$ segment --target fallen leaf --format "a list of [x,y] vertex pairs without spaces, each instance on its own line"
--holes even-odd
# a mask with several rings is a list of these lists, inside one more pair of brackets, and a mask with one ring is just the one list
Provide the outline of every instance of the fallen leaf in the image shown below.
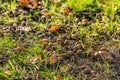
[[43,45],[48,45],[49,41],[48,43],[48,39],[43,39],[42,42]]
[[6,71],[3,73],[9,76],[13,74],[9,71]]
[[25,7],[29,6],[28,5],[29,0],[19,0],[18,2],[20,6]]
[[55,26],[51,27],[48,29],[50,32],[55,32],[57,29],[57,27]]
[[120,34],[120,27],[118,28],[117,29],[117,33]]
[[37,63],[41,60],[41,56],[40,55],[36,57],[33,57],[27,62],[33,64]]
[[68,8],[70,7],[65,6],[64,9],[64,14],[67,15],[72,11]]
[[58,79],[56,80],[63,80],[63,78],[62,77],[58,77]]
[[47,17],[51,15],[51,13],[49,12],[47,12],[43,14],[45,15],[43,16]]
[[54,53],[51,57],[50,55],[49,62],[50,60],[50,64],[54,64],[57,63],[57,59],[58,60],[56,55]]
[[36,8],[38,7],[38,5],[37,1],[34,1],[33,3],[33,7]]

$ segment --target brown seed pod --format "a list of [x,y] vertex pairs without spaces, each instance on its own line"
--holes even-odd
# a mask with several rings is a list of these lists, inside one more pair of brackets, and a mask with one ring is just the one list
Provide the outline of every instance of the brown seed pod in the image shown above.
[[73,51],[67,51],[67,53],[69,56],[73,56],[74,52],[73,54]]
[[79,55],[83,54],[82,53],[82,50],[78,50],[75,52]]
[[74,34],[72,34],[71,37],[73,39],[77,39],[78,38],[78,34],[76,33]]
[[82,44],[76,44],[75,48],[77,49],[81,49],[82,48]]

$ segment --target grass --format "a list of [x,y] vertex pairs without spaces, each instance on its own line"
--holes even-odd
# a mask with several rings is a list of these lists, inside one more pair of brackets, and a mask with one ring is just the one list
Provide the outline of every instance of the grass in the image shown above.
[[[43,0],[41,1],[43,9],[43,12],[42,10],[34,11],[33,13],[29,13],[25,14],[25,10],[21,11],[23,12],[17,16],[13,15],[12,19],[8,13],[10,11],[14,11],[14,10],[18,5],[16,1],[17,0],[11,0],[9,3],[8,1],[4,2],[5,1],[0,0],[0,10],[2,11],[0,15],[0,26],[2,26],[0,29],[0,36],[1,34],[0,41],[0,79],[5,80],[21,80],[26,79],[24,80],[30,79],[34,80],[36,78],[40,80],[73,80],[74,77],[75,79],[76,80],[80,78],[76,77],[76,78],[69,72],[70,64],[74,62],[75,59],[70,58],[70,62],[66,63],[68,59],[64,60],[63,64],[59,61],[55,64],[49,64],[49,57],[54,53],[58,55],[61,54],[61,50],[66,54],[67,50],[64,52],[64,49],[63,49],[61,44],[57,43],[57,48],[55,51],[51,46],[50,50],[51,50],[49,54],[48,54],[46,49],[42,42],[43,36],[42,38],[40,34],[45,33],[45,28],[47,28],[53,26],[57,26],[61,24],[68,25],[69,25],[70,29],[66,30],[68,31],[62,33],[56,32],[57,38],[60,38],[57,36],[61,36],[65,35],[67,39],[70,39],[74,32],[78,33],[79,37],[74,40],[74,41],[79,42],[82,44],[82,51],[83,55],[81,55],[82,59],[85,58],[90,58],[89,56],[100,50],[100,49],[103,45],[108,47],[109,48],[114,45],[111,44],[118,45],[116,46],[120,48],[120,43],[119,38],[120,40],[120,33],[116,30],[120,27],[119,22],[120,22],[119,18],[120,18],[118,13],[120,8],[119,0],[112,0],[108,1],[106,0],[102,0],[100,3],[100,0],[88,0],[90,1],[82,0],[70,0],[66,0],[62,2],[54,3],[55,2],[50,2],[47,0]],[[26,22],[34,17],[38,19],[31,21],[31,25],[26,25],[31,28],[31,31],[26,32],[23,34],[18,32],[18,34],[11,31],[7,32],[10,34],[7,34],[6,29],[4,33],[4,30],[2,28],[7,28],[10,29],[11,22],[12,23],[18,23],[22,21],[22,16],[26,16],[27,18]],[[104,59],[102,64],[101,59],[94,62],[90,62],[91,65],[96,66],[102,71],[106,73],[104,74],[109,74],[110,72],[109,66],[110,66],[106,60],[105,61]],[[75,75],[80,75],[82,79],[83,80],[87,79],[88,77],[89,76],[82,71]],[[64,14],[64,6],[66,5],[71,8],[71,12],[67,15]],[[56,38],[55,41],[53,36],[52,38],[54,39],[50,39],[51,43],[56,43]],[[44,13],[51,13],[46,17],[45,17]],[[79,17],[79,13],[83,13],[83,15]],[[91,12],[93,13],[91,13],[86,15],[84,14]],[[96,15],[92,15],[95,11]],[[102,45],[99,43],[104,42]],[[41,14],[40,18],[37,18]],[[88,54],[85,57],[84,54]],[[19,23],[18,26],[16,27],[20,27]],[[93,5],[91,4],[96,3]],[[101,2],[104,1],[106,2]]]

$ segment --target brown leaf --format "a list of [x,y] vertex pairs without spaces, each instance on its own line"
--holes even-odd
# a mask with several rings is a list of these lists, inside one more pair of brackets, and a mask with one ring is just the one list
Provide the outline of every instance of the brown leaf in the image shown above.
[[33,3],[33,7],[36,8],[38,7],[38,5],[37,1],[34,1]]
[[56,80],[63,80],[63,78],[62,77],[58,77],[58,79]]
[[25,7],[29,6],[28,5],[29,0],[19,0],[18,2],[20,6]]
[[3,73],[9,76],[13,74],[9,71],[6,71]]
[[66,6],[64,8],[64,14],[67,15],[72,11]]
[[54,64],[57,63],[57,59],[58,60],[56,55],[54,53],[53,55],[49,57],[50,64]]
[[28,62],[28,63],[33,64],[37,63],[41,60],[41,56],[40,55],[36,57],[32,57]]
[[51,27],[48,29],[50,32],[55,32],[57,29],[57,27],[55,26]]

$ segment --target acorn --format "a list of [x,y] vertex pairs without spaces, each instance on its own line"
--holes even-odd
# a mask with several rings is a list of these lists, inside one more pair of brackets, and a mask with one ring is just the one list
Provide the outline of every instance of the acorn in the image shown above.
[[77,49],[81,49],[82,47],[82,45],[80,44],[76,44],[75,48]]
[[73,51],[67,51],[67,53],[69,56],[73,56],[74,52],[73,54]]
[[78,35],[77,33],[73,34],[71,36],[72,39],[77,39]]
[[82,50],[78,50],[75,52],[79,55],[82,54]]

